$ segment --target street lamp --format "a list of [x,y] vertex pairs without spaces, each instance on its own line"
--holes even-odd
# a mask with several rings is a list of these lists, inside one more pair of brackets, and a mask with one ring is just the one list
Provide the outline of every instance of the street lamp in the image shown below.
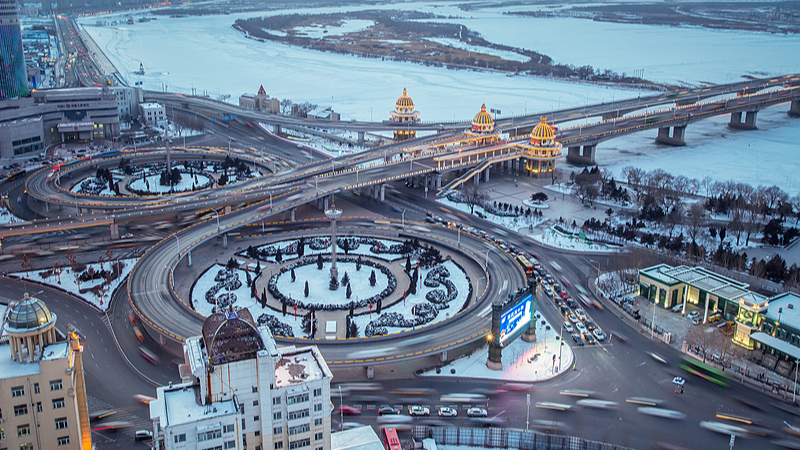
[[180,242],[177,234],[174,234],[176,235],[172,235],[176,238],[177,244],[177,252],[178,258],[180,255],[180,251],[181,247],[180,246]]
[[231,150],[231,142],[235,139],[229,139],[228,148],[228,154],[230,154]]
[[406,210],[407,209],[403,209],[402,214],[402,228],[404,232],[405,230],[405,226],[404,217]]
[[457,245],[459,249],[460,247],[460,240],[461,228],[457,226],[457,234],[458,240]]
[[220,219],[219,215],[217,211],[212,209],[212,212],[216,218],[217,222],[217,233],[221,232],[220,231]]
[[485,260],[485,266],[488,271],[488,256],[492,248],[488,248],[486,251]]

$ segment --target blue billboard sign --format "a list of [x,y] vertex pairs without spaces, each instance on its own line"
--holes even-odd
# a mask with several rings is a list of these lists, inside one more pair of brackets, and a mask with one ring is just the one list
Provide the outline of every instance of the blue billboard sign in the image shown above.
[[507,311],[501,316],[500,331],[500,342],[503,343],[514,335],[530,322],[531,317],[532,299],[532,295],[528,294],[521,302]]

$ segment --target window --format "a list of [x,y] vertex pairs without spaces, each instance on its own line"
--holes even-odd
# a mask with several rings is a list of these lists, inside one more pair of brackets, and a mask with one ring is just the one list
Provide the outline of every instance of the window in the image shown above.
[[310,446],[310,439],[308,438],[304,438],[306,439],[302,439],[295,441],[290,441],[289,445],[289,449],[291,450]]
[[257,415],[255,415],[253,420],[255,421],[259,421],[260,419],[261,418]]
[[197,438],[197,442],[201,442],[214,439],[221,438],[222,434],[220,429],[214,429],[216,430],[205,431],[207,432],[198,433]]
[[65,418],[59,418],[55,419],[55,428],[58,430],[65,429],[68,427],[67,418],[63,417]]
[[288,416],[288,420],[293,420],[308,417],[309,415],[309,410],[307,409],[302,409],[304,410],[292,411],[294,412],[289,412]]
[[322,404],[315,404],[314,407],[314,411],[322,411]]
[[282,417],[282,413],[280,412],[274,412],[273,415],[273,420],[280,420]]
[[202,450],[222,450],[222,446],[215,446],[213,447],[209,447]]
[[260,430],[256,430],[258,431],[255,431],[254,435],[256,436],[260,436]]
[[56,398],[58,399],[53,399],[52,403],[53,405],[53,409],[57,409],[64,408],[65,406],[64,398]]
[[34,393],[39,395],[40,391],[39,383],[34,383],[33,388],[34,386]]
[[239,409],[241,414],[244,414],[245,412],[245,406],[242,402],[242,404],[239,404]]
[[246,425],[245,424],[245,418],[242,418],[241,420],[241,424],[242,430],[244,430]]
[[17,386],[11,388],[12,395],[12,399],[13,398],[24,396],[25,392],[23,386]]
[[323,433],[319,432],[320,433],[315,433],[315,440],[322,440],[323,436]]
[[234,432],[234,425],[232,424],[226,424],[228,425],[224,425],[223,430],[224,433],[229,433]]
[[258,406],[259,403],[258,400],[254,400],[253,402],[253,406]]
[[252,389],[252,393],[256,393],[258,392],[258,388],[257,386],[253,386]]
[[322,389],[320,388],[316,389],[314,389],[313,393],[314,397],[318,397],[322,395]]
[[317,426],[321,426],[322,424],[322,419],[320,418],[318,418],[314,420],[314,425]]
[[5,439],[5,431],[4,429],[0,429],[0,441],[6,440]]
[[43,410],[42,404],[41,402],[37,402],[36,404],[36,408],[37,412],[42,412]]
[[17,431],[18,437],[22,437],[31,435],[30,434],[30,428],[29,424],[25,424],[17,427]]
[[294,435],[302,433],[307,432],[311,429],[310,428],[308,424],[304,424],[302,425],[291,427],[289,427],[288,430],[289,435]]
[[295,395],[293,396],[289,396],[287,399],[287,404],[290,405],[303,402],[307,402],[309,400],[309,396],[307,392],[302,394]]
[[186,440],[186,435],[184,432],[183,434],[179,434],[174,436],[174,442],[177,443],[185,442]]
[[279,450],[283,448],[283,441],[279,441],[274,443],[274,448],[275,450]]
[[16,405],[14,408],[14,415],[17,416],[26,415],[27,413],[27,405]]
[[25,443],[20,445],[20,450],[33,450],[33,444],[31,443]]
[[50,381],[50,390],[53,391],[61,390],[63,386],[62,385],[62,380],[58,379],[60,380],[54,380]]
[[224,450],[233,449],[236,447],[236,441],[234,440],[229,440],[231,441],[226,441],[224,444]]
[[281,397],[273,397],[272,402],[273,405],[280,405],[281,403]]
[[57,445],[59,446],[68,445],[70,442],[69,436],[64,436],[66,437],[59,437],[57,440]]
[[278,426],[273,428],[273,434],[282,434],[282,426]]
[[323,450],[323,447],[316,447],[315,450]]

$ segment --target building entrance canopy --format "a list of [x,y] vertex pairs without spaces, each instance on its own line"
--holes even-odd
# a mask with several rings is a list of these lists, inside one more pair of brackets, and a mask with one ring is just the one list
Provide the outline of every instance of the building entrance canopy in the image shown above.
[[797,347],[763,332],[754,332],[749,337],[753,340],[789,356],[794,359],[800,359],[800,348]]

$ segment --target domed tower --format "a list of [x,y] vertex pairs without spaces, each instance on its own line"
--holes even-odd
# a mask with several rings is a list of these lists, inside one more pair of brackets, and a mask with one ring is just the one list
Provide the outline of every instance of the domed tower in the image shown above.
[[488,134],[493,133],[495,129],[494,120],[491,115],[491,114],[486,111],[486,106],[484,103],[481,107],[481,111],[477,114],[473,118],[471,131],[477,133],[484,134]]
[[57,318],[55,314],[50,311],[44,302],[25,293],[23,300],[10,306],[6,316],[5,329],[8,334],[12,360],[22,362],[27,352],[29,362],[34,362],[36,355],[41,357],[43,348],[48,345],[56,343],[55,323]]
[[556,132],[555,128],[548,124],[545,117],[542,117],[539,124],[532,130],[528,145],[519,144],[525,149],[524,157],[526,161],[526,171],[532,176],[541,177],[551,173],[555,168],[555,160],[563,155],[560,151],[562,144],[556,140]]
[[[404,87],[402,96],[397,99],[394,112],[390,112],[391,122],[406,124],[415,123],[419,123],[419,112],[414,110],[414,102],[407,94],[406,90]],[[404,129],[398,129],[394,130],[394,140],[405,140],[414,138],[416,131],[408,128]]]

